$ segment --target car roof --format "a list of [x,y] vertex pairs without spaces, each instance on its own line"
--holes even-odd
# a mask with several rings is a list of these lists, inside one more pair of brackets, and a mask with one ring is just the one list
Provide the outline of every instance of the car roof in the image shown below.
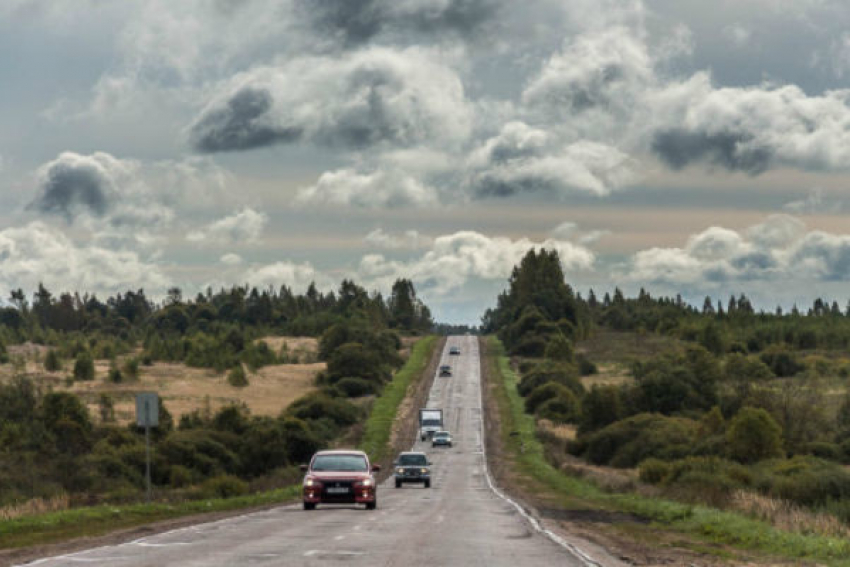
[[438,431],[434,433],[434,435],[438,435],[443,434],[450,435],[450,432],[448,431],[442,430],[444,431]]
[[419,456],[418,455],[426,456],[427,455],[423,452],[402,452],[398,455],[400,456],[413,455]]
[[367,456],[365,452],[357,450],[324,450],[316,452],[314,456],[325,455],[348,455]]

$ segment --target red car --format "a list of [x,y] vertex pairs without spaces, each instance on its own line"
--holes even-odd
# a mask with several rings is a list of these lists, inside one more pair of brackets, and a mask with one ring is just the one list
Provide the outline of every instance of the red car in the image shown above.
[[365,452],[353,450],[318,451],[311,459],[310,465],[301,465],[302,470],[306,472],[303,483],[303,509],[308,510],[315,509],[316,505],[322,503],[348,503],[365,504],[366,509],[373,510],[377,507],[376,481],[372,473],[381,469],[379,465],[371,465]]

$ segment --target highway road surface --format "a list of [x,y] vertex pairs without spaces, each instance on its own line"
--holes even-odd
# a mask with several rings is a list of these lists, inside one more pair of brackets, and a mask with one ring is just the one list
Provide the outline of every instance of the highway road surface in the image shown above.
[[[431,489],[412,484],[396,490],[391,478],[378,488],[378,510],[370,511],[352,506],[321,506],[313,512],[292,505],[180,529],[121,544],[36,561],[30,564],[47,567],[90,565],[105,565],[117,567],[170,566],[318,566],[322,565],[432,567],[449,565],[499,567],[564,565],[585,567],[614,564],[609,560],[595,562],[571,545],[543,533],[514,505],[491,489],[483,452],[479,353],[476,336],[449,337],[440,363],[453,366],[452,378],[436,377],[427,406],[443,408],[447,427],[454,435],[454,447],[432,449],[430,444],[417,441],[413,449],[427,452],[434,464]],[[448,355],[449,346],[460,346],[461,355]]]

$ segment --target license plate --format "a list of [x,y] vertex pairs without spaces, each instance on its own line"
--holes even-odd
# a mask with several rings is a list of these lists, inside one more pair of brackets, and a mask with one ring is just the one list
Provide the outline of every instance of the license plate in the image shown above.
[[344,494],[349,492],[349,489],[346,487],[328,487],[327,489],[327,493],[332,494]]

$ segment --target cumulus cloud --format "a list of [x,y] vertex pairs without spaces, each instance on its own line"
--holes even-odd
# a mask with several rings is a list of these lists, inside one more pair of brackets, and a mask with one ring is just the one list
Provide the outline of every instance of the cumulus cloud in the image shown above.
[[850,235],[828,233],[823,231],[805,231],[805,225],[798,219],[785,215],[775,215],[741,232],[715,226],[691,237],[683,248],[653,248],[635,253],[623,275],[632,281],[645,282],[702,285],[722,284],[732,281],[798,282],[803,281],[840,281],[850,277]]
[[237,266],[241,264],[244,260],[237,254],[233,253],[229,253],[224,255],[220,257],[220,262],[228,266]]
[[387,208],[433,205],[440,201],[437,190],[414,176],[399,169],[375,170],[363,172],[348,168],[326,172],[322,174],[314,185],[300,189],[296,199],[297,203],[304,205],[342,205],[366,208],[382,207]]
[[16,288],[33,289],[42,282],[51,290],[82,290],[92,292],[112,293],[141,288],[154,294],[165,290],[170,282],[157,265],[140,257],[136,252],[115,250],[93,245],[77,245],[61,232],[41,222],[33,222],[22,227],[8,228],[0,232],[0,285],[7,290]]
[[236,244],[248,242],[256,242],[259,238],[268,221],[267,215],[246,206],[240,211],[211,223],[199,230],[190,232],[186,238],[193,242],[210,242],[224,244]]
[[470,161],[469,183],[473,194],[480,196],[507,196],[529,192],[545,192],[562,195],[578,192],[584,192],[604,196],[636,179],[635,160],[616,148],[605,144],[583,140],[568,144],[564,144],[546,131],[531,127],[521,122],[509,122],[502,130],[500,134],[490,139],[478,150],[472,154]]
[[836,200],[830,200],[825,198],[823,188],[815,187],[809,191],[805,198],[789,202],[783,206],[783,210],[789,213],[796,214],[837,213],[841,211],[843,207],[843,202]]
[[307,0],[297,0],[300,11],[310,19],[319,31],[331,34],[349,45],[367,42],[382,33],[397,34],[408,34],[412,32],[431,34],[455,34],[465,37],[484,29],[501,7],[502,2],[495,0],[375,0],[328,0],[318,3]]
[[99,152],[87,156],[65,151],[55,159],[42,166],[38,172],[39,182],[39,195],[30,203],[29,208],[45,213],[56,214],[64,217],[70,222],[79,212],[101,217],[114,207],[119,198],[119,193],[124,186],[135,183],[135,165],[115,158],[107,153]]
[[427,50],[412,48],[401,50],[373,47],[338,57],[301,57],[290,60],[279,66],[258,67],[238,75],[223,88],[189,128],[190,139],[197,150],[204,152],[242,150],[299,140],[326,146],[358,149],[384,143],[405,146],[433,140],[448,141],[462,139],[468,135],[471,119],[462,83],[456,73]]
[[462,286],[471,279],[500,280],[508,278],[513,268],[530,249],[543,247],[558,250],[564,270],[570,273],[590,269],[596,260],[593,252],[583,246],[567,241],[551,239],[536,242],[526,238],[512,239],[505,237],[493,237],[472,231],[461,231],[452,234],[436,237],[431,245],[420,257],[405,261],[390,260],[380,254],[368,254],[362,258],[357,271],[359,276],[383,289],[389,289],[393,281],[400,277],[411,278],[419,289],[437,295],[444,295]]
[[391,234],[384,231],[379,227],[367,234],[364,240],[367,244],[373,247],[392,250],[405,249],[413,250],[426,247],[433,241],[430,237],[421,234],[415,230],[408,230],[400,234]]
[[310,262],[299,263],[288,261],[280,261],[274,263],[250,268],[244,275],[244,279],[249,285],[261,288],[271,286],[276,287],[286,285],[296,291],[305,290],[312,282],[322,289],[328,289],[332,287],[333,283],[326,275],[316,270]]

